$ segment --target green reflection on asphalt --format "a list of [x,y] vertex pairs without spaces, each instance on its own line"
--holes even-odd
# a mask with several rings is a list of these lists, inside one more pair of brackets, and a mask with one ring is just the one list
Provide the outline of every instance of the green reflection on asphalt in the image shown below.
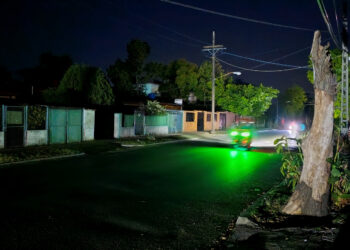
[[244,150],[221,147],[195,147],[197,148],[188,149],[187,153],[191,154],[193,158],[197,159],[203,168],[203,170],[215,166],[212,173],[212,178],[216,178],[216,181],[227,182],[238,182],[242,181],[255,171],[262,171],[267,168],[273,162],[279,162],[280,156],[276,154],[270,153],[265,153],[248,151]]

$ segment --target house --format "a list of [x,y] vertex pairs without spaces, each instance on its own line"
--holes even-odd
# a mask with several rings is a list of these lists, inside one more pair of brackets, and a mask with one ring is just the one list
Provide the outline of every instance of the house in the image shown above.
[[155,98],[160,96],[159,88],[160,84],[154,83],[150,83],[150,82],[148,83],[141,83],[137,84],[137,90],[138,90],[142,91],[145,95],[151,99],[155,99]]

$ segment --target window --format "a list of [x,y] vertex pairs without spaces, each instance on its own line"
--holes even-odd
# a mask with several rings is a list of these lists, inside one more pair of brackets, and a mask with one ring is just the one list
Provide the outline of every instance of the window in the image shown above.
[[193,122],[194,120],[194,113],[186,113],[186,122]]
[[207,114],[207,121],[210,122],[211,120],[211,114]]

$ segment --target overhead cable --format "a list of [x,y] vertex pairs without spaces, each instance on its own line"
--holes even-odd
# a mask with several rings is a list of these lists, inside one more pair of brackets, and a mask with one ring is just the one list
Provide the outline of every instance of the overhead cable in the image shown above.
[[331,24],[329,19],[328,14],[325,8],[324,4],[322,0],[317,0],[318,5],[322,16],[327,27],[329,33],[335,45],[339,48],[341,47],[339,41],[338,41],[336,36],[335,35]]
[[302,67],[300,68],[293,68],[277,70],[258,70],[250,68],[241,67],[241,66],[234,65],[223,60],[218,58],[216,58],[216,60],[225,64],[229,66],[244,70],[249,71],[255,72],[268,73],[273,73],[289,71],[301,69],[306,69]]
[[136,16],[138,18],[148,22],[159,27],[174,33],[187,39],[191,40],[195,42],[202,43],[200,44],[207,45],[211,43],[205,42],[196,38],[192,37],[188,35],[175,30],[163,25],[153,21],[147,18],[134,15],[132,16]]
[[235,19],[250,22],[266,25],[278,27],[283,28],[287,28],[297,30],[306,31],[310,31],[314,32],[314,29],[306,28],[299,27],[295,26],[286,25],[274,23],[249,18],[233,15],[220,12],[202,8],[191,5],[181,3],[173,1],[167,0],[160,0],[160,1],[171,4],[195,10],[212,14],[221,16]]
[[248,57],[242,56],[232,53],[226,52],[221,53],[224,54],[230,55],[235,57],[244,59],[252,61],[261,62],[261,63],[275,65],[284,67],[297,68],[305,68],[309,69],[309,67],[307,66],[299,66],[287,64],[275,63],[276,62],[264,61],[265,60],[256,59]]

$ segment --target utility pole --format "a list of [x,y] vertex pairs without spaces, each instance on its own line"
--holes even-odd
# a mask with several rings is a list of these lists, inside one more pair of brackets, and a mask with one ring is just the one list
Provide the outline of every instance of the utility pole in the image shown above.
[[215,45],[215,31],[213,31],[212,34],[212,45],[210,46],[203,46],[202,52],[203,51],[209,52],[210,56],[211,54],[212,62],[212,112],[211,116],[212,126],[211,133],[214,133],[215,131],[215,59],[216,53],[222,50],[227,49],[222,46],[224,45]]
[[349,59],[348,54],[348,39],[347,37],[348,33],[348,29],[347,6],[347,0],[343,0],[343,4],[342,9],[343,9],[342,24],[342,64],[341,87],[341,114],[340,121],[341,133],[343,134],[347,133],[348,128],[349,114],[349,102],[348,98],[349,90],[348,82],[349,78],[348,71],[348,63]]

